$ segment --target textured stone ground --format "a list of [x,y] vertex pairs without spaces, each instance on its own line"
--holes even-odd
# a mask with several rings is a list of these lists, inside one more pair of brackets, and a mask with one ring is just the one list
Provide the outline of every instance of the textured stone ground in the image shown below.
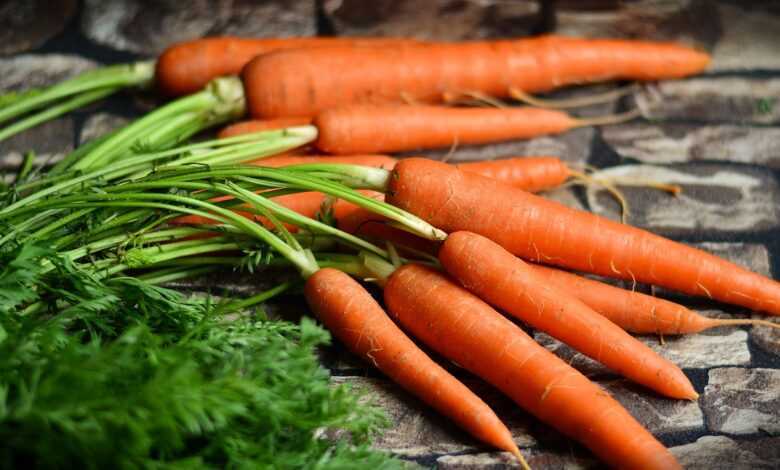
[[[624,188],[632,209],[632,223],[682,241],[692,243],[763,273],[778,276],[780,258],[780,5],[773,1],[559,1],[557,11],[549,4],[539,8],[535,2],[510,1],[315,0],[195,0],[185,9],[175,0],[58,0],[5,2],[0,7],[0,90],[10,90],[53,82],[99,64],[153,56],[171,42],[212,34],[267,35],[412,35],[431,38],[468,38],[514,36],[553,31],[563,34],[677,40],[703,47],[714,55],[712,69],[698,78],[661,84],[638,94],[647,119],[601,129],[582,129],[560,136],[457,150],[451,158],[465,160],[527,154],[554,154],[573,164],[601,167],[607,175],[656,179],[680,184],[685,192],[677,198],[649,189]],[[780,334],[764,328],[725,328],[685,338],[642,338],[646,343],[684,368],[702,395],[698,403],[664,400],[629,384],[542,333],[535,333],[538,340],[607,388],[678,456],[687,469],[780,469]],[[367,390],[392,418],[394,424],[376,443],[418,464],[446,469],[497,469],[511,466],[510,458],[480,445],[337,347],[323,351],[323,363],[333,371],[334,379]],[[56,159],[79,143],[119,125],[149,109],[155,100],[148,96],[128,93],[0,143],[0,168],[16,165],[25,150],[35,149],[42,161]],[[448,366],[487,400],[507,422],[534,469],[599,468],[586,451],[524,413],[491,388],[453,366]],[[570,187],[549,194],[561,202],[614,218],[619,216],[615,201],[596,191]],[[181,287],[245,294],[262,287],[263,280],[224,275],[190,284]],[[750,315],[745,311],[699,300],[675,297],[707,315],[737,317]],[[272,311],[293,318],[306,312],[299,298],[289,297],[271,306]],[[582,110],[581,116],[624,110],[634,105],[629,98],[615,104]],[[559,96],[606,89],[602,86]],[[649,108],[660,96],[662,105]]]

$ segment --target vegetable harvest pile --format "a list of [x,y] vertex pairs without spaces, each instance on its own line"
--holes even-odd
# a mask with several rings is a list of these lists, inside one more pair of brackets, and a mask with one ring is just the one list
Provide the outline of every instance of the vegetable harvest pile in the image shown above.
[[[696,400],[699,396],[684,372],[631,334],[691,335],[716,326],[748,324],[777,329],[771,320],[709,319],[679,304],[581,276],[591,274],[656,286],[780,316],[780,284],[701,250],[546,199],[536,193],[572,182],[603,187],[622,200],[615,181],[569,167],[556,157],[534,156],[455,165],[420,157],[397,158],[384,154],[519,139],[632,120],[639,111],[582,119],[558,108],[615,99],[615,93],[576,102],[548,102],[532,94],[580,84],[615,80],[648,81],[684,78],[707,68],[706,53],[678,44],[547,36],[529,39],[441,44],[400,38],[203,39],[170,47],[157,61],[95,70],[49,88],[0,97],[0,140],[124,88],[153,86],[173,100],[134,122],[88,142],[51,167],[35,169],[28,157],[10,183],[0,189],[0,434],[6,441],[0,460],[6,467],[28,462],[51,469],[76,465],[135,467],[397,468],[404,462],[370,448],[370,436],[385,424],[380,412],[348,388],[332,386],[314,351],[332,335],[358,356],[485,445],[511,453],[521,467],[529,467],[501,417],[437,360],[449,360],[494,386],[524,410],[583,445],[608,466],[624,469],[679,469],[676,458],[607,392],[525,333],[518,322],[544,332],[644,388],[670,400]],[[278,269],[295,272],[293,278],[249,298],[189,297],[163,286],[169,282],[232,269],[275,282]],[[267,318],[259,304],[284,293],[303,295],[322,328],[306,317],[299,325]],[[191,139],[207,129],[246,117],[254,119],[226,126],[215,140]],[[679,188],[659,182],[628,182],[675,193]],[[368,292],[366,282],[381,290],[382,304]],[[508,106],[508,99],[535,105]]]

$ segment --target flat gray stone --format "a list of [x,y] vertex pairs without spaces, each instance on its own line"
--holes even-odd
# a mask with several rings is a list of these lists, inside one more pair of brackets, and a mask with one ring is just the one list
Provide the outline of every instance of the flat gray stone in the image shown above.
[[[525,459],[531,468],[542,470],[584,470],[600,468],[600,466],[594,458],[588,455],[584,451],[572,452],[555,452],[535,448],[521,450]],[[501,470],[511,468],[519,468],[517,461],[508,453],[493,452],[495,453],[484,453],[460,455],[450,455],[439,457],[436,461],[436,468],[442,470]]]
[[[779,217],[776,201],[780,199],[780,189],[774,177],[768,172],[748,167],[736,167],[704,163],[675,166],[623,165],[602,170],[597,174],[604,178],[612,179],[620,185],[620,179],[631,181],[653,181],[679,185],[683,191],[678,197],[653,188],[621,186],[630,208],[631,214],[628,220],[630,224],[669,236],[687,236],[699,233],[736,232],[750,232],[778,227]],[[616,220],[620,220],[620,208],[613,196],[596,189],[587,189],[587,204],[594,213]]]
[[121,128],[130,122],[130,119],[124,117],[106,113],[96,113],[90,115],[83,124],[79,137],[79,146],[91,140],[104,135],[114,130]]
[[51,85],[72,77],[96,66],[95,62],[78,56],[59,54],[47,54],[43,55],[19,55],[14,57],[0,59],[0,92],[17,91]]
[[716,77],[700,77],[681,80],[662,81],[635,96],[646,118],[657,121],[672,120],[688,120],[715,123],[766,124],[777,124],[780,120],[780,78]]
[[[390,451],[401,456],[410,457],[461,452],[474,452],[489,448],[459,429],[447,418],[440,415],[429,407],[388,380],[346,376],[332,378],[333,383],[348,384],[359,392],[365,393],[367,398],[384,410],[391,421],[391,425],[382,435],[373,441],[373,447]],[[528,447],[536,444],[536,439],[528,432],[533,419],[521,411],[507,399],[481,382],[472,379],[463,381],[491,406],[502,419],[512,433],[514,440],[519,447]]]
[[0,54],[7,55],[21,52],[36,48],[61,32],[76,12],[78,2],[74,0],[26,0],[19,2],[4,2],[0,7]]
[[780,12],[772,2],[720,2],[712,8],[717,10],[721,20],[722,35],[712,51],[712,62],[709,70],[780,69],[780,57],[777,53],[777,33],[780,26]]
[[737,441],[724,436],[705,436],[692,443],[674,447],[670,450],[678,459],[684,468],[693,469],[732,470],[776,470],[780,461],[780,438],[766,438],[748,441]]
[[624,379],[598,382],[617,400],[646,428],[653,434],[657,435],[698,430],[704,428],[704,414],[696,402],[685,400],[672,400],[658,396]]
[[261,36],[308,36],[316,33],[315,2],[307,0],[295,0],[291,1],[273,0],[259,3],[248,0],[195,0],[188,3],[186,8],[181,8],[181,2],[172,0],[119,0],[108,2],[100,0],[87,0],[83,12],[81,28],[85,35],[98,43],[118,49],[149,55],[156,55],[171,44],[208,35],[233,35],[254,37]]
[[504,2],[492,0],[476,2],[466,2],[455,0],[434,0],[422,2],[411,0],[384,0],[368,2],[357,0],[324,0],[322,10],[338,35],[349,36],[385,36],[414,37],[422,39],[450,40],[492,37],[515,37],[529,35],[538,22],[538,6],[533,2]]
[[700,126],[670,123],[654,124],[644,122],[602,127],[601,134],[607,145],[622,157],[635,159],[645,163],[656,164],[688,162],[701,160],[734,162],[760,164],[776,168],[780,167],[780,128],[770,127],[752,127],[728,125]]
[[716,10],[706,3],[693,0],[684,0],[672,2],[658,2],[650,0],[641,0],[629,2],[603,2],[595,8],[580,6],[578,2],[571,2],[570,9],[560,8],[557,14],[556,34],[587,37],[602,37],[668,41],[673,41],[708,48],[718,40],[721,26]]
[[75,128],[73,120],[70,116],[65,116],[41,124],[0,142],[0,169],[14,169],[19,167],[25,154],[29,151],[34,151],[36,156],[35,165],[39,166],[51,164],[60,160],[74,148]]
[[[750,331],[750,338],[752,342],[762,350],[775,355],[780,359],[780,329],[763,326],[753,326]],[[753,316],[753,318],[771,321],[776,324],[780,324],[780,318],[758,314]]]
[[716,432],[734,435],[765,432],[776,436],[780,431],[780,370],[770,369],[718,368],[709,371],[709,379],[701,399],[709,429]]
[[[663,357],[683,368],[705,368],[727,366],[747,366],[750,362],[750,354],[747,343],[747,332],[739,329],[719,330],[717,334],[700,334],[664,337],[664,344],[661,344],[659,338],[647,336],[638,336],[639,340]],[[608,368],[542,332],[537,332],[533,335],[537,341],[587,376],[604,376],[613,374]]]

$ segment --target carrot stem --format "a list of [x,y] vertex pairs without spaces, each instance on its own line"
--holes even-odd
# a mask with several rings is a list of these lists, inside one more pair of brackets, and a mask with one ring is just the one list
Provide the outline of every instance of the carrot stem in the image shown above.
[[593,94],[586,96],[563,99],[559,99],[539,98],[526,93],[519,89],[515,88],[510,89],[509,93],[511,97],[519,101],[536,107],[562,109],[582,107],[615,101],[636,91],[638,87],[634,82],[631,85],[602,93]]
[[[45,107],[63,98],[84,96],[99,90],[111,90],[109,94],[126,87],[147,87],[151,85],[154,73],[154,62],[136,62],[138,63],[116,65],[90,70],[70,79],[45,89],[32,90],[12,97],[6,97],[7,104],[0,111],[0,122],[3,122],[33,110]],[[58,114],[63,114],[71,109],[64,109]],[[92,101],[99,99],[95,97]]]

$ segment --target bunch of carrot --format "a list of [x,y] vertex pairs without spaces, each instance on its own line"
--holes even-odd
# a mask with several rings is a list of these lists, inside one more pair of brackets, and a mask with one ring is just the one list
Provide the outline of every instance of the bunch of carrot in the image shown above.
[[[217,76],[241,72],[243,97],[252,120],[224,129],[221,137],[313,123],[319,134],[314,146],[324,153],[349,156],[311,155],[304,151],[259,160],[256,165],[287,168],[290,174],[313,175],[364,190],[448,233],[442,244],[437,229],[428,240],[403,232],[374,211],[323,195],[314,182],[307,192],[277,196],[272,201],[311,218],[330,205],[337,226],[344,231],[407,246],[409,253],[434,256],[444,272],[419,264],[387,261],[365,253],[364,265],[382,286],[389,315],[359,284],[342,272],[330,268],[308,270],[305,295],[314,313],[346,346],[479,439],[523,459],[504,424],[484,402],[417,347],[402,329],[442,355],[496,386],[529,412],[585,445],[614,468],[678,468],[675,458],[606,392],[537,343],[493,307],[546,332],[636,382],[672,399],[696,399],[698,395],[683,372],[627,333],[684,334],[726,324],[774,324],[759,320],[710,320],[672,302],[599,283],[543,264],[652,284],[780,315],[780,284],[708,254],[631,227],[565,207],[530,193],[559,186],[578,173],[553,156],[451,165],[420,158],[397,159],[379,153],[524,138],[623,119],[624,115],[584,121],[557,110],[533,108],[467,108],[446,106],[453,96],[515,97],[565,86],[613,79],[654,80],[680,78],[702,71],[710,60],[706,54],[674,44],[548,37],[521,40],[461,43],[430,43],[399,39],[298,39],[270,40],[208,39],[175,46],[160,57],[154,74],[158,88],[173,96],[194,92]],[[214,224],[200,213],[177,219],[177,223]],[[265,213],[245,212],[270,228],[280,224]],[[252,195],[236,192],[233,210],[244,210]]]

